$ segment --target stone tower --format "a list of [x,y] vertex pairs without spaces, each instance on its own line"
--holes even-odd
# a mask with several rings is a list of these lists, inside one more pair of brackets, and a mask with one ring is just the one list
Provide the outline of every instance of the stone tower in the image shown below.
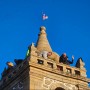
[[85,64],[84,63],[82,59],[83,58],[79,58],[77,62],[75,67],[72,67],[69,65],[58,62],[60,61],[60,57],[57,53],[52,50],[48,41],[46,32],[46,28],[42,26],[40,29],[40,33],[36,44],[35,46],[33,43],[28,47],[28,52],[26,58],[24,60],[20,59],[15,59],[15,61],[16,65],[13,65],[13,64],[9,62],[8,67],[9,68],[5,68],[2,74],[2,77],[0,81],[0,90],[90,90],[90,87],[89,89],[88,84],[90,81],[86,76],[86,69],[84,67]]

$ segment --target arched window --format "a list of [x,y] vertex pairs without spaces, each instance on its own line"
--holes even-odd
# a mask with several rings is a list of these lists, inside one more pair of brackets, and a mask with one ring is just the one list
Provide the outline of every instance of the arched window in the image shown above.
[[58,87],[54,90],[66,90],[60,87]]

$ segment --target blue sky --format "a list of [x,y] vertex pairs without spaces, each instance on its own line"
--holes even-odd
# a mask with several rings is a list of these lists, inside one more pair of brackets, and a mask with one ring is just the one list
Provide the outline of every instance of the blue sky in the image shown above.
[[[79,57],[82,57],[85,63],[85,66],[87,70],[87,75],[90,79],[90,68],[89,70],[90,64],[90,20],[90,0],[0,0],[0,44],[0,74],[3,70],[5,66],[6,68],[6,62],[9,61],[14,62],[14,59],[24,59],[29,45],[33,42],[36,43],[38,36],[40,26],[44,25],[47,29],[46,31],[48,36],[48,39],[53,50],[54,51],[58,53],[60,55],[65,52],[66,52],[70,60],[71,60],[71,56],[74,55],[75,56],[74,65]],[[43,21],[42,18],[42,12],[46,13],[48,16],[49,17],[48,20]]]

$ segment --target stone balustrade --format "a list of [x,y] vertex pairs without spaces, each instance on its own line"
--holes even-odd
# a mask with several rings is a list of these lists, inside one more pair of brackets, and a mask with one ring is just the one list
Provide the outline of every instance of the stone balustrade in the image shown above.
[[[62,63],[58,63],[53,60],[48,59],[46,60],[42,58],[41,60],[41,58],[37,58],[37,61],[34,62],[37,63],[41,65],[43,65],[48,68],[51,68],[61,74],[64,75],[72,77],[75,77],[79,79],[80,78],[86,78],[86,71],[83,70],[79,68],[68,65]],[[84,75],[83,76],[83,74],[84,74]]]
[[47,70],[51,69],[50,70],[54,72],[52,73],[54,73],[66,76],[71,77],[73,78],[82,80],[90,82],[89,78],[88,80],[85,76],[82,76],[82,72],[84,72],[79,68],[74,67],[61,63],[55,62],[54,60],[41,58],[40,57],[34,58],[29,57],[23,61],[20,65],[15,66],[15,68],[11,71],[13,72],[8,73],[4,78],[3,76],[1,80],[0,81],[0,88],[4,87],[7,83],[11,82],[17,75],[21,74],[21,73],[25,68],[30,66],[29,62],[30,63],[34,63],[34,67],[36,63],[36,66],[39,67],[37,65],[44,66],[42,67],[47,68]]

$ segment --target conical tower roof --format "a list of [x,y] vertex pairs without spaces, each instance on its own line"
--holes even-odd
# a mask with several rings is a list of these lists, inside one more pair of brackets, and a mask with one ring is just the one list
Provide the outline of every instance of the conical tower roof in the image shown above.
[[41,26],[40,29],[40,33],[38,37],[37,44],[36,46],[39,51],[52,51],[52,50],[48,41],[46,31],[45,33],[46,28],[43,26]]

